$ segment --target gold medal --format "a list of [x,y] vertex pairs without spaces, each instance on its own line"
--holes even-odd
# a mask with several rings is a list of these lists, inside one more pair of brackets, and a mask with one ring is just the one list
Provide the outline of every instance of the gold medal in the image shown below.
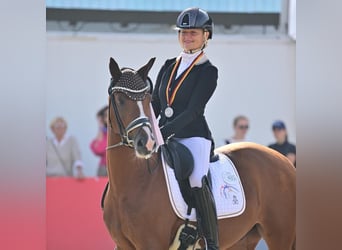
[[165,110],[164,112],[166,117],[168,118],[172,117],[174,112],[172,108],[168,106]]

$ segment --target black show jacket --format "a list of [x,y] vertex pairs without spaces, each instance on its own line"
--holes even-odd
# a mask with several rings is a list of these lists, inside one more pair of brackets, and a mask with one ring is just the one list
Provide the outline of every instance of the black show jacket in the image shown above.
[[[159,72],[152,97],[152,105],[157,118],[160,114],[159,128],[160,127],[164,139],[173,134],[178,138],[203,137],[212,140],[211,133],[204,115],[205,106],[213,94],[217,86],[218,71],[216,67],[208,60],[201,64],[196,64],[187,76],[178,90],[174,100],[171,106],[174,112],[173,116],[169,118],[166,117],[164,112],[167,106],[166,93],[167,85],[173,68],[176,62],[176,58],[167,60]],[[178,82],[186,71],[186,69],[176,80],[172,79],[170,91],[173,91]],[[172,92],[168,92],[170,97]],[[174,75],[175,79],[177,68]]]

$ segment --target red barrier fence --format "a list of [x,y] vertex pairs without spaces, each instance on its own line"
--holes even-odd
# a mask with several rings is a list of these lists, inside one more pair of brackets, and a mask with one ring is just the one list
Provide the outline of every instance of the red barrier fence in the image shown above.
[[102,211],[100,205],[101,197],[108,178],[87,178],[81,181],[71,178],[47,178],[46,183],[46,213],[47,233],[46,237],[47,241],[47,250],[113,250],[115,245],[109,235],[102,218]]

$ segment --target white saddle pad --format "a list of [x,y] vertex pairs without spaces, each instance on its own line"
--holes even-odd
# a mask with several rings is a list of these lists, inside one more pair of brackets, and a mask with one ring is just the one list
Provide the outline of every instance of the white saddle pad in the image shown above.
[[[219,160],[210,164],[210,169],[212,181],[212,190],[216,204],[218,219],[233,217],[240,215],[244,212],[246,205],[244,191],[237,171],[231,160],[225,154],[219,154]],[[183,219],[187,218],[187,206],[181,194],[178,183],[174,174],[174,170],[169,167],[162,157],[164,171],[170,200],[173,208],[177,216]],[[193,208],[189,220],[196,221],[196,214]]]

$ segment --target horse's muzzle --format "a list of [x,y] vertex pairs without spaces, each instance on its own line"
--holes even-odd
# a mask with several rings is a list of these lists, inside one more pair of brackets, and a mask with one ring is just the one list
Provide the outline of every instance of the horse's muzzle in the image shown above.
[[134,147],[137,157],[146,159],[150,158],[155,151],[156,147],[156,142],[153,136],[151,129],[147,126],[142,126],[138,131],[135,136],[133,141]]

